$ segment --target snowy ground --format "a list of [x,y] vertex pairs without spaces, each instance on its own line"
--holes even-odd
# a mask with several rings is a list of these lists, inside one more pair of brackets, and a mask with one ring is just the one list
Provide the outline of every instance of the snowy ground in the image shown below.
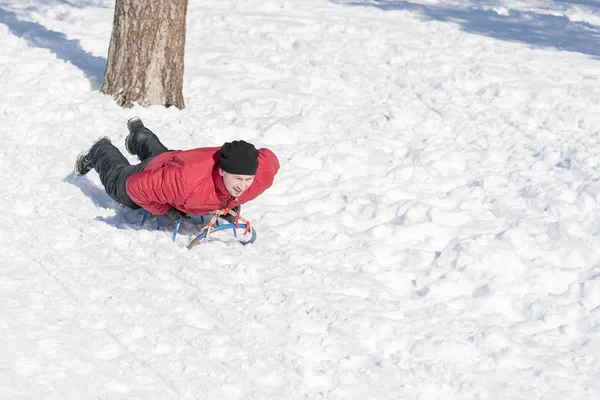
[[[593,400],[600,396],[600,1],[430,0],[397,1],[251,0],[190,1],[184,93],[187,109],[120,109],[110,97],[99,94],[112,24],[113,0],[0,0],[0,244],[0,399],[357,399]],[[138,227],[142,213],[121,208],[104,193],[94,172],[81,179],[71,174],[75,156],[104,134],[123,149],[127,118],[137,114],[172,148],[190,148],[242,138],[275,151],[283,165],[272,189],[243,209],[260,234],[255,245],[242,247],[226,234],[189,252],[185,247],[193,235],[191,227],[173,243],[168,232]]]

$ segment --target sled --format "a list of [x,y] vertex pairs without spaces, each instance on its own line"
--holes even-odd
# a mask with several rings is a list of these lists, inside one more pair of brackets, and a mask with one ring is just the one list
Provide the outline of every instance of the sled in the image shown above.
[[[216,226],[211,231],[214,232],[224,230],[231,229],[235,238],[238,238],[237,229],[242,229],[246,230],[247,227],[245,223],[240,223],[236,228],[236,224],[230,223],[225,224],[221,224]],[[247,245],[252,243],[256,240],[257,236],[255,229],[251,226],[248,233],[251,237],[247,240],[238,239],[242,245]],[[194,247],[200,243],[205,237],[204,232],[201,232],[191,241],[187,247],[189,249]]]
[[[247,222],[241,222],[237,224],[228,222],[224,224],[219,223],[219,219],[215,219],[215,224],[211,228],[210,232],[221,231],[231,229],[234,237],[239,240],[240,244],[244,245],[253,244],[257,237],[256,230]],[[204,230],[203,228],[200,233],[188,244],[187,248],[190,249],[201,243],[206,238]],[[182,221],[181,216],[177,220],[173,231],[172,240],[175,241]],[[237,229],[243,229],[243,236],[251,235],[248,241],[238,237]],[[164,215],[160,215],[158,219],[156,229],[160,229],[163,222]],[[142,226],[150,214],[148,211],[144,210],[144,214],[141,223]],[[205,216],[199,216],[201,219],[201,223],[204,224]],[[212,223],[211,217],[213,216],[208,215],[209,222],[207,225]]]

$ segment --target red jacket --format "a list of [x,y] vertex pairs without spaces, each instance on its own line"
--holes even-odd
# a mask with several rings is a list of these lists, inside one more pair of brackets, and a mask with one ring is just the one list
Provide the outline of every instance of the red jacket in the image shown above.
[[164,214],[172,207],[189,214],[202,215],[227,207],[233,207],[247,202],[257,197],[272,185],[274,178],[279,168],[279,162],[274,153],[265,148],[259,149],[259,164],[253,183],[240,197],[235,198],[228,193],[219,172],[220,147],[212,147],[162,153],[151,160],[144,170],[129,177],[126,182],[126,190],[133,201],[140,206],[155,215]]

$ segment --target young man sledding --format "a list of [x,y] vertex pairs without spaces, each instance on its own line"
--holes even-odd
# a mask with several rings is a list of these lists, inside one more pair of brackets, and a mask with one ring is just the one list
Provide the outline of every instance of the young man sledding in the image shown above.
[[258,196],[271,186],[279,167],[278,159],[273,152],[265,148],[258,150],[253,145],[242,140],[229,142],[220,147],[208,147],[185,150],[169,150],[161,143],[156,135],[146,127],[137,116],[127,122],[129,133],[125,140],[125,147],[129,153],[138,157],[140,163],[133,166],[106,136],[96,140],[88,151],[80,154],[75,162],[75,173],[79,176],[86,175],[92,168],[97,171],[107,194],[116,201],[133,209],[142,208],[155,215],[165,214],[173,219],[189,219],[189,215],[215,214],[214,220],[220,216],[233,223],[239,218],[240,206]]

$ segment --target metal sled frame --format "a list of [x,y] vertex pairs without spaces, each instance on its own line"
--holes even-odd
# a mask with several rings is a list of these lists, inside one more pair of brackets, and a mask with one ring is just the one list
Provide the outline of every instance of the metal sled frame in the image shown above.
[[[234,223],[219,224],[218,219],[211,232],[219,231],[229,229],[231,229],[235,238],[237,238],[237,229],[246,229],[246,223],[239,223],[237,227]],[[251,236],[249,240],[245,241],[243,240],[239,240],[242,245],[252,244],[256,240],[257,236],[255,229],[251,226],[249,232]],[[204,232],[200,232],[190,243],[186,248],[190,249],[200,243],[205,237]],[[176,222],[173,232],[172,240],[175,241],[177,236],[178,231],[181,224],[181,217],[179,217]],[[156,229],[158,229],[162,226],[164,215],[160,215],[157,224]],[[142,226],[150,214],[149,212],[145,210],[141,223]],[[202,223],[204,223],[204,217],[200,216]]]

